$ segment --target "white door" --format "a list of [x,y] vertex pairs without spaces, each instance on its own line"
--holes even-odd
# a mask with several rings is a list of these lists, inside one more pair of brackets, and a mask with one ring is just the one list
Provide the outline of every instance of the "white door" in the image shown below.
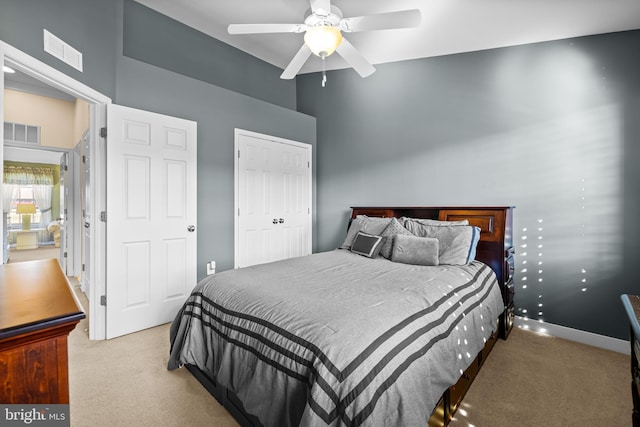
[[235,264],[236,268],[310,254],[311,250],[311,145],[275,138],[246,131],[236,131],[236,166],[237,182],[236,197],[237,211]]
[[106,337],[111,338],[172,321],[196,282],[196,138],[197,126],[195,122],[110,104],[107,110],[107,194],[106,229],[107,239],[106,294]]

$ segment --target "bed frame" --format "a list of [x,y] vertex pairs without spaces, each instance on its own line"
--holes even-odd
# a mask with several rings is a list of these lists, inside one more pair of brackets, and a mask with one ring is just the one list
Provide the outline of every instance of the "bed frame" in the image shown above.
[[[505,310],[497,320],[498,328],[457,383],[445,391],[428,422],[428,427],[439,427],[448,425],[460,403],[493,347],[498,337],[506,339],[513,326],[514,312],[513,298],[514,294],[513,276],[514,266],[514,250],[512,242],[512,217],[513,207],[351,207],[351,220],[360,214],[375,217],[407,217],[454,221],[467,219],[471,225],[478,226],[481,230],[480,240],[477,247],[476,258],[488,265],[495,271],[501,289]],[[185,366],[196,378],[230,413],[242,427],[262,427],[258,418],[246,413],[239,398],[233,393],[219,384],[196,367],[191,365]]]

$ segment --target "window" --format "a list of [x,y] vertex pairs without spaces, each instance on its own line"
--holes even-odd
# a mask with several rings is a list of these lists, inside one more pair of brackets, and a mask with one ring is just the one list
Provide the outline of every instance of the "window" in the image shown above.
[[17,213],[17,206],[20,204],[34,204],[36,207],[36,213],[32,215],[32,221],[31,219],[32,228],[38,227],[41,219],[41,212],[34,196],[33,185],[29,184],[19,185],[17,198],[12,202],[8,217],[8,225],[10,229],[22,229],[22,215]]

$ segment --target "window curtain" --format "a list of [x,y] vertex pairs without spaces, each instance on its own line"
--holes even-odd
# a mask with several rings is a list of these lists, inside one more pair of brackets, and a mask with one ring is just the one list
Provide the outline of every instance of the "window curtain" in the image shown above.
[[8,166],[4,165],[4,182],[10,184],[33,185],[48,185],[53,186],[54,182],[54,172],[51,168],[20,166]]
[[[17,190],[20,185],[32,185],[36,202],[41,213],[41,218],[40,225],[46,228],[52,219],[51,206],[52,192],[54,181],[54,172],[52,168],[21,166],[12,166],[4,166],[4,189],[15,188],[11,193],[10,204],[17,195]],[[3,194],[3,203],[7,202],[8,194]],[[12,204],[3,205],[9,207]]]
[[39,208],[41,213],[40,224],[42,228],[47,228],[52,219],[51,207],[52,191],[53,185],[40,184],[38,185],[33,185],[33,191],[34,197]]
[[18,194],[19,184],[9,184],[5,182],[3,185],[3,191],[2,195],[3,199],[3,209],[5,212],[9,212],[13,203],[17,197]]

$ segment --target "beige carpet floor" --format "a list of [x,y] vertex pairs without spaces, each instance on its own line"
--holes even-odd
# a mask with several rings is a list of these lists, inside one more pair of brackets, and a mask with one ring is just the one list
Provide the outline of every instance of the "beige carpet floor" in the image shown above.
[[13,263],[33,260],[53,258],[58,258],[60,254],[60,249],[53,246],[46,246],[35,249],[21,250],[11,249],[9,252],[9,263]]
[[[578,426],[582,427],[631,426],[631,409],[629,356],[516,329],[507,341],[499,341],[469,391],[451,426],[459,427],[556,427]],[[158,426],[207,426],[224,427],[237,425],[231,417],[185,369],[170,371],[166,369],[169,347],[169,324],[107,341],[89,341],[85,318],[69,336],[69,366],[71,427]]]
[[[106,341],[89,341],[88,336],[88,317],[79,323],[68,337],[71,427],[140,427],[153,426],[174,427],[201,426],[230,427],[239,425],[232,418],[186,369],[167,371],[169,348],[169,324],[164,325]],[[77,283],[72,280],[83,307],[88,308],[88,300],[79,290]]]
[[457,427],[511,427],[515,426],[580,427],[631,426],[632,401],[631,392],[630,356],[561,339],[542,335],[515,328],[507,341],[499,340],[490,356],[467,393],[451,425]]

